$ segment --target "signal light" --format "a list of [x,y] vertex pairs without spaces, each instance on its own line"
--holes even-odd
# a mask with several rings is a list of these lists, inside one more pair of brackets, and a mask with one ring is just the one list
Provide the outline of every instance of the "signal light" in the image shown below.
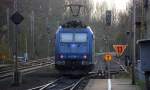
[[82,57],[85,59],[87,59],[87,56],[85,55]]

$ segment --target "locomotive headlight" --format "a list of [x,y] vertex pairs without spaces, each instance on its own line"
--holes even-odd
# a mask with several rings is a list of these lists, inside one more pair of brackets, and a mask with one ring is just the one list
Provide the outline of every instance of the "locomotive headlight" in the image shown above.
[[60,55],[60,58],[63,59],[65,57],[62,55]]
[[76,47],[76,44],[71,44],[71,47],[74,48]]
[[85,59],[87,59],[87,56],[85,55],[82,57]]

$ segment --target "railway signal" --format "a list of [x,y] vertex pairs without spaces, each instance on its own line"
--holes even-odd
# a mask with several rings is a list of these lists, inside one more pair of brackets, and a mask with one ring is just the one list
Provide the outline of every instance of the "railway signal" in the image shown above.
[[113,45],[114,50],[115,49],[117,56],[121,56],[124,52],[127,46],[128,45]]
[[18,57],[17,59],[18,55],[18,30],[19,32],[18,28],[19,30],[18,26],[23,20],[24,18],[17,10],[10,18],[15,25],[16,30],[15,33],[15,45],[16,43],[14,57],[15,57],[15,61],[14,65],[15,63],[14,77],[13,76],[14,80],[14,85],[19,85],[21,81],[21,77],[20,73],[18,69]]
[[107,10],[106,13],[106,25],[109,26],[111,25],[111,16],[112,18],[111,10]]
[[11,17],[12,22],[17,25],[21,23],[22,22],[24,18],[20,13],[16,11]]

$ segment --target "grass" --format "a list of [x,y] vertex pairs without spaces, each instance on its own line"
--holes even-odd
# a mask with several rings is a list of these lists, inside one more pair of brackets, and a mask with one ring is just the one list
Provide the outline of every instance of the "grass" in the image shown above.
[[129,73],[122,72],[118,74],[117,77],[119,79],[130,79],[131,77]]
[[136,82],[136,86],[137,84],[139,86],[141,90],[144,90],[145,84],[146,83],[142,80],[137,80]]

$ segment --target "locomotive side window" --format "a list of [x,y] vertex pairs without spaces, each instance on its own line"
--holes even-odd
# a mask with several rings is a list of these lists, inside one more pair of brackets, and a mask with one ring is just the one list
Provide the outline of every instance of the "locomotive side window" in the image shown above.
[[60,38],[61,42],[73,42],[73,33],[61,33]]
[[87,34],[85,33],[75,33],[75,42],[87,42]]

